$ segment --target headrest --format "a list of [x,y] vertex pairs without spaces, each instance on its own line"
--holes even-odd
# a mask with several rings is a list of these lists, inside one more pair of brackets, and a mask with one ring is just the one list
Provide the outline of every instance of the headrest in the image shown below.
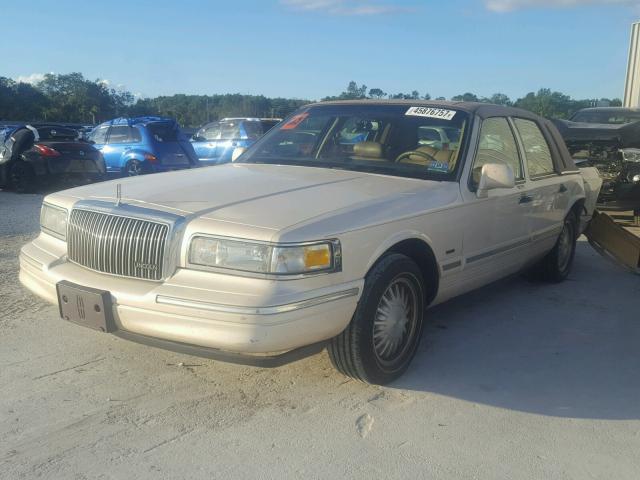
[[383,158],[382,144],[371,141],[364,141],[366,142],[361,142],[354,145],[353,154],[358,157],[364,157],[368,158],[379,159]]

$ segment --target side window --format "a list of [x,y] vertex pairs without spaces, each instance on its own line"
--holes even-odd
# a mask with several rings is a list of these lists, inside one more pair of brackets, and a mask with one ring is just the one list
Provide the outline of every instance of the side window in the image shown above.
[[102,126],[102,127],[98,127],[92,131],[89,137],[89,140],[94,142],[96,144],[104,144],[106,140],[106,137],[109,126]]
[[130,135],[130,126],[113,126],[109,134],[108,143],[111,144],[116,144],[129,143]]
[[221,131],[219,123],[214,123],[205,126],[196,135],[200,141],[204,140],[209,141],[216,140],[220,138]]
[[549,146],[544,136],[535,122],[517,118],[514,120],[523,143],[529,173],[530,177],[534,177],[552,173],[555,171],[552,157]]
[[480,133],[479,146],[474,163],[472,171],[473,185],[478,186],[483,165],[491,163],[505,164],[510,166],[514,173],[516,180],[521,180],[524,178],[516,142],[512,131],[506,118],[502,117],[492,117],[483,121]]
[[139,128],[135,127],[130,127],[129,134],[129,142],[132,143],[138,143],[142,141],[142,137]]

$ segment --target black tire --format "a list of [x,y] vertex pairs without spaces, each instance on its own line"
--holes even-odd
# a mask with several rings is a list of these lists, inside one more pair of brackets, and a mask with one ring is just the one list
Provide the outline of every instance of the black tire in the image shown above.
[[122,175],[125,177],[138,176],[147,173],[143,162],[133,159],[128,161],[123,169]]
[[[371,270],[367,275],[361,299],[350,323],[342,333],[331,340],[328,346],[329,357],[334,367],[345,375],[370,384],[384,385],[400,377],[407,369],[415,354],[421,338],[424,314],[424,291],[422,275],[417,265],[410,258],[396,253],[384,256]],[[390,342],[391,337],[398,344],[390,350],[388,356],[384,354],[383,347],[396,344]],[[395,289],[398,295],[394,297],[387,296]],[[388,298],[396,298],[393,303],[389,303]],[[402,310],[406,315],[395,315]],[[402,297],[402,303],[398,303],[399,297]],[[405,293],[409,301],[405,300]]]
[[531,269],[529,277],[535,280],[557,283],[564,281],[569,275],[574,260],[576,247],[578,225],[578,221],[574,212],[570,212],[566,217],[564,221],[563,229],[553,249],[537,264]]
[[18,160],[13,162],[9,169],[9,184],[17,193],[28,193],[34,191],[35,187],[35,174],[33,168],[26,162],[22,160]]

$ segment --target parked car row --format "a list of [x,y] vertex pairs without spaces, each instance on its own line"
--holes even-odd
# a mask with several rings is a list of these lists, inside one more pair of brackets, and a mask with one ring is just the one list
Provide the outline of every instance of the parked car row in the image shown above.
[[117,118],[95,126],[75,124],[40,124],[26,125],[17,123],[0,125],[0,188],[12,188],[21,192],[32,190],[42,184],[63,177],[68,180],[83,183],[121,176],[131,176],[232,162],[234,152],[238,154],[251,145],[282,119],[266,118],[227,118],[206,124],[198,130],[182,129],[174,119],[165,117],[145,116],[132,118]]

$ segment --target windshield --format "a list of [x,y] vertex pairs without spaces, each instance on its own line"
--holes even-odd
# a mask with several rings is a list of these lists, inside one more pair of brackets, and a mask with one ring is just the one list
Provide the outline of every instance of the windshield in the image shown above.
[[460,150],[468,118],[466,113],[446,108],[434,107],[411,107],[407,105],[318,105],[301,110],[272,130],[241,157],[242,163],[264,163],[287,164],[326,168],[336,168],[409,177],[449,179],[456,168],[461,154]]
[[585,123],[612,124],[626,124],[640,121],[640,111],[633,111],[621,109],[619,111],[613,110],[586,110],[577,112],[571,119],[571,121]]

